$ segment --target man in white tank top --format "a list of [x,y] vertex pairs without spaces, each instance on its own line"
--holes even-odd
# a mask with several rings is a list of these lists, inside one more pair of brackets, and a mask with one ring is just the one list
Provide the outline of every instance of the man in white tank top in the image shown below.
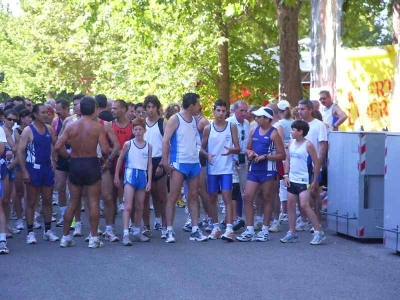
[[347,115],[338,105],[333,103],[331,96],[329,91],[325,90],[324,90],[319,93],[320,97],[319,99],[323,107],[321,110],[322,115],[323,119],[323,122],[329,126],[329,130],[332,131],[338,131],[340,125],[346,120],[348,116]]
[[167,178],[165,170],[159,165],[162,157],[162,140],[166,123],[163,119],[159,117],[159,111],[161,104],[156,95],[150,95],[145,98],[144,105],[147,113],[146,124],[146,131],[144,137],[144,139],[152,145],[152,165],[153,169],[147,172],[152,172],[152,179],[151,192],[146,194],[145,205],[145,210],[150,210],[149,201],[150,193],[153,200],[155,215],[154,230],[161,230],[161,238],[166,239],[166,229],[167,223],[165,211],[167,195]]
[[226,217],[227,227],[226,232],[222,235],[222,239],[230,242],[234,241],[233,220],[232,193],[232,182],[234,161],[233,154],[240,154],[240,148],[236,125],[225,120],[227,109],[227,105],[225,101],[221,100],[217,100],[214,105],[213,112],[215,118],[213,123],[206,126],[204,130],[203,135],[201,154],[206,157],[208,162],[207,167],[207,185],[210,196],[210,202],[209,209],[213,224],[212,231],[208,238],[212,240],[218,239],[221,235],[221,230],[219,226],[218,219],[217,203],[218,191],[221,190],[226,210]]
[[171,190],[166,207],[167,225],[166,242],[171,243],[175,242],[175,234],[172,227],[174,219],[176,201],[180,195],[183,182],[186,179],[188,183],[188,199],[189,209],[192,219],[192,232],[190,236],[190,240],[197,241],[206,241],[207,237],[203,235],[198,226],[199,210],[198,196],[199,176],[201,169],[199,161],[199,147],[200,140],[196,121],[193,116],[197,114],[200,108],[199,95],[192,93],[188,93],[183,96],[181,112],[174,115],[167,121],[163,139],[163,151],[160,166],[166,170],[170,175],[171,183],[170,181]]

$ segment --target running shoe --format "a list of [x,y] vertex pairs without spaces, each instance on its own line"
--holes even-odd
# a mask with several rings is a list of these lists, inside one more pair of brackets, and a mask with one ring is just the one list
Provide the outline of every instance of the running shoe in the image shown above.
[[221,237],[222,240],[230,242],[234,242],[235,237],[234,232],[235,231],[225,231],[225,232]]
[[9,254],[9,250],[7,246],[7,242],[3,240],[1,241],[0,242],[0,255],[7,254]]
[[259,231],[256,237],[256,241],[261,242],[265,242],[269,241],[269,234],[268,230],[264,230],[266,229]]
[[233,229],[234,231],[238,231],[241,228],[245,226],[245,222],[242,218],[238,217],[233,221]]
[[150,231],[150,226],[143,226],[142,232],[142,236],[143,235],[148,238],[152,237],[153,235],[151,229]]
[[282,231],[281,230],[281,226],[279,221],[277,220],[273,220],[275,221],[272,221],[270,226],[269,228],[269,232],[274,232],[274,233]]
[[211,233],[208,237],[209,240],[215,240],[220,238],[222,233],[220,229],[218,228],[213,228]]
[[18,220],[17,220],[16,224],[16,228],[19,230],[24,230],[25,228],[24,224],[22,219]]
[[224,206],[223,205],[221,213],[224,215],[226,214],[226,207]]
[[159,222],[155,222],[154,225],[154,230],[159,231],[161,230],[162,226],[163,225]]
[[18,219],[16,213],[14,212],[13,211],[10,215],[10,220],[17,220]]
[[91,248],[100,248],[104,247],[104,243],[97,237],[90,237],[89,243],[88,247]]
[[183,230],[187,232],[191,232],[192,228],[192,222],[190,217],[188,217],[186,222],[183,227]]
[[69,239],[69,240],[63,237],[62,238],[60,243],[60,247],[64,248],[71,247],[75,246],[75,243],[73,239]]
[[297,224],[295,228],[297,232],[298,231],[306,231],[310,230],[310,226],[308,222],[302,222],[298,224]]
[[150,238],[146,236],[142,233],[138,232],[140,233],[135,234],[132,236],[132,240],[136,242],[149,242],[150,240]]
[[40,223],[35,219],[33,225],[33,229],[41,229],[42,227]]
[[207,236],[203,235],[201,231],[199,230],[201,229],[197,229],[196,231],[191,233],[190,236],[189,240],[192,241],[196,241],[201,242],[206,241],[208,240]]
[[161,231],[161,239],[166,239],[167,237],[167,232],[165,228],[162,228]]
[[89,234],[85,239],[85,242],[89,242],[91,237],[92,237],[90,233]]
[[106,230],[103,235],[104,236],[106,241],[114,242],[118,242],[119,240],[119,239],[115,234],[113,230]]
[[118,209],[120,212],[124,211],[124,203],[120,203]]
[[48,241],[55,242],[61,240],[50,230],[46,231],[43,235],[43,239],[46,241]]
[[298,236],[297,234],[294,234],[289,231],[288,231],[286,235],[286,236],[279,240],[283,243],[295,243],[299,241]]
[[150,206],[150,210],[154,210],[154,205],[152,203]]
[[35,244],[37,243],[36,236],[35,238],[36,234],[34,232],[30,232],[27,236],[26,239],[26,243],[29,244]]
[[286,214],[280,213],[279,218],[279,222],[283,223],[287,223],[288,221],[288,215]]
[[175,241],[175,234],[173,230],[167,230],[166,233],[166,243],[175,243],[176,239]]
[[180,198],[177,202],[176,206],[180,207],[178,208],[182,208],[186,207],[186,203],[181,199]]
[[57,221],[56,217],[52,216],[51,221],[52,222],[56,222]]
[[97,231],[98,235],[98,236],[102,236],[103,234],[102,230],[101,230],[99,226]]
[[254,230],[256,231],[260,231],[262,229],[263,223],[262,221],[255,221],[254,224]]
[[9,228],[7,228],[9,232],[9,233],[14,234],[20,234],[21,232],[21,230],[14,228],[10,226],[7,227]]
[[326,238],[325,234],[323,233],[325,232],[319,231],[321,232],[316,232],[315,231],[314,236],[310,243],[312,245],[318,245],[322,243]]
[[77,223],[74,230],[73,235],[73,237],[81,237],[82,235],[82,223]]
[[[311,227],[310,232],[310,233],[314,233],[315,231],[314,227]],[[322,226],[320,223],[320,228],[322,228]]]
[[129,234],[127,235],[123,235],[123,238],[122,242],[124,246],[132,246],[132,241],[130,239]]
[[63,216],[61,216],[56,224],[56,227],[63,227],[64,225],[64,220]]
[[204,230],[209,233],[211,233],[213,230],[213,224],[207,224],[207,227],[206,225]]
[[236,239],[242,242],[246,242],[255,241],[256,239],[256,235],[255,233],[251,233],[247,228],[240,236],[236,237]]
[[70,226],[70,230],[74,230],[75,229],[76,221],[74,217]]
[[189,215],[189,211],[188,206],[185,206],[184,210],[185,208],[185,214],[188,215]]

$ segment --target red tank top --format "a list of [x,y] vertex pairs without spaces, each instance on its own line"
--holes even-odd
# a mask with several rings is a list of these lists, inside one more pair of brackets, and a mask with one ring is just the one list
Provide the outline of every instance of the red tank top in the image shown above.
[[112,121],[112,124],[113,130],[120,144],[120,149],[121,151],[125,142],[130,140],[133,138],[132,129],[132,124],[129,122],[127,126],[125,128],[121,128],[117,125],[115,121]]

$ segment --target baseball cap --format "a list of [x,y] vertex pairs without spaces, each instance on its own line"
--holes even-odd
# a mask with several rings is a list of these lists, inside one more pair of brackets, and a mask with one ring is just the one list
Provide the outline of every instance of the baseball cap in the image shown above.
[[262,107],[257,110],[252,112],[255,116],[262,116],[266,117],[270,119],[273,119],[273,116],[274,114],[271,108],[267,107]]
[[290,108],[290,103],[286,100],[282,100],[277,103],[278,109],[283,111],[287,109],[288,108]]

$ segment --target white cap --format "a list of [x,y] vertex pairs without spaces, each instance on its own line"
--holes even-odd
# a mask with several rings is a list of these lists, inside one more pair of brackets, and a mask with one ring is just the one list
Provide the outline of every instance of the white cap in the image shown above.
[[273,116],[274,114],[272,109],[268,107],[262,107],[257,110],[252,112],[255,116],[264,116],[270,119],[273,119]]
[[288,108],[290,108],[290,103],[286,100],[282,100],[278,102],[277,105],[278,109],[283,111],[287,109]]

